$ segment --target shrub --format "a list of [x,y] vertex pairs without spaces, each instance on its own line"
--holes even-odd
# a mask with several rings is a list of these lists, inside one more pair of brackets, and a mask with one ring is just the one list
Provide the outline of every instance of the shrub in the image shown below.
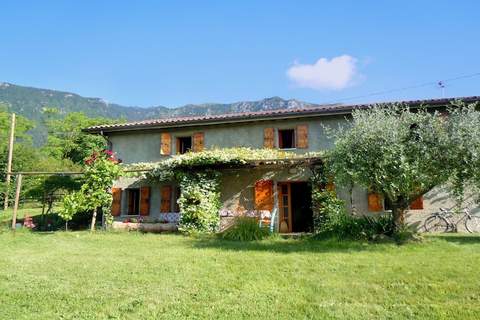
[[35,230],[38,231],[52,231],[61,230],[65,228],[65,220],[63,219],[55,213],[49,213],[49,214],[33,216],[32,218],[33,222],[36,226]]
[[315,212],[314,219],[315,231],[319,237],[331,236],[343,239],[349,239],[375,241],[385,239],[392,239],[398,242],[403,242],[413,238],[414,232],[406,227],[403,227],[397,230],[392,215],[388,214],[375,216],[366,216],[356,217],[349,214],[346,210],[342,200],[338,199],[333,191],[324,190],[324,191],[315,192],[312,196]]
[[356,218],[352,217],[356,221],[358,225],[359,233],[358,237],[368,240],[379,240],[386,237],[392,238],[395,233],[395,226],[393,218],[390,213],[389,215],[369,216],[364,216]]
[[237,217],[233,225],[220,234],[223,239],[239,241],[246,241],[261,240],[269,236],[270,232],[268,227],[264,226],[260,226],[258,222],[255,218],[247,217]]
[[337,232],[341,229],[346,227],[350,223],[349,218],[345,210],[344,202],[336,197],[335,191],[323,190],[316,189],[312,194],[312,202],[314,214],[314,230],[318,233],[324,233]]

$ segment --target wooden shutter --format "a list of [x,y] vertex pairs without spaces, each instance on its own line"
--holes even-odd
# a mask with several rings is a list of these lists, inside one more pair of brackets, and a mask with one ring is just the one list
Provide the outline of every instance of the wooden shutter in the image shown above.
[[264,131],[264,146],[265,148],[269,148],[271,149],[275,147],[274,139],[275,133],[274,128],[265,128]]
[[139,209],[140,215],[144,216],[148,216],[150,211],[150,187],[141,187],[140,190],[140,207]]
[[297,138],[296,144],[296,148],[308,148],[308,126],[306,125],[299,125],[297,126],[296,135],[296,140]]
[[422,210],[424,209],[423,200],[423,196],[418,197],[418,198],[411,202],[410,207],[411,210]]
[[336,189],[335,184],[332,182],[328,182],[325,187],[326,190],[329,191],[334,192]]
[[273,210],[274,203],[273,192],[273,180],[260,180],[255,183],[255,209],[258,210],[269,210],[269,211]]
[[172,188],[170,185],[166,185],[161,187],[160,191],[161,201],[160,212],[163,213],[167,213],[171,212],[171,202]]
[[121,203],[122,189],[120,188],[112,188],[112,203],[111,212],[112,216],[119,216],[121,213]]
[[176,144],[175,152],[176,154],[180,154],[180,150],[181,146],[180,139],[178,138],[176,138],[176,141],[175,146]]
[[170,155],[171,153],[171,134],[169,133],[162,133],[161,136],[161,145],[160,154],[163,155]]
[[193,150],[194,152],[198,152],[203,151],[204,147],[204,133],[202,132],[198,132],[193,134]]
[[383,210],[382,197],[380,194],[370,192],[372,193],[368,193],[368,210],[371,212],[378,212]]

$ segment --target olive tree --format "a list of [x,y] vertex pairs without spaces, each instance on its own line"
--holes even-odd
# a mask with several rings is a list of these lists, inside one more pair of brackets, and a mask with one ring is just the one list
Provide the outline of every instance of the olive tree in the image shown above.
[[450,116],[432,111],[425,107],[417,108],[413,111],[404,105],[396,104],[376,105],[364,110],[354,110],[347,127],[334,133],[336,142],[327,159],[328,167],[338,184],[348,186],[355,184],[381,194],[391,203],[393,218],[397,228],[403,224],[404,214],[410,203],[435,187],[456,179],[457,193],[463,193],[462,187],[468,181],[480,181],[479,164],[480,158],[480,117],[474,106],[467,106],[459,103],[451,108]]
[[477,196],[476,202],[480,201],[478,197],[480,188],[480,112],[476,109],[477,105],[473,104],[466,106],[458,101],[451,110],[447,127],[450,143],[449,151],[452,192],[455,197],[458,207],[463,203],[465,191],[467,187],[474,191]]

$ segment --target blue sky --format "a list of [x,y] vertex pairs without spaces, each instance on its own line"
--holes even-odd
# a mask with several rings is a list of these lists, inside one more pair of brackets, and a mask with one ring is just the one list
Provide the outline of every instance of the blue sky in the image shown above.
[[[2,1],[0,16],[0,80],[17,84],[75,92],[84,96],[99,97],[120,104],[146,106],[156,105],[177,106],[189,103],[230,102],[278,96],[318,103],[333,102],[361,102],[442,97],[442,91],[434,84],[427,84],[422,87],[376,95],[368,94],[418,85],[480,72],[480,1],[194,1],[46,1]],[[480,75],[445,83],[445,96],[480,95]]]

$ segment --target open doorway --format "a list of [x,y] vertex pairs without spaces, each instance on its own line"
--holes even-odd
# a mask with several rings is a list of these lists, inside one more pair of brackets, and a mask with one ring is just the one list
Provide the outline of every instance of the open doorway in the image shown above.
[[302,232],[313,232],[313,215],[311,207],[311,186],[306,182],[283,182],[278,183],[279,203],[279,230],[281,233]]

